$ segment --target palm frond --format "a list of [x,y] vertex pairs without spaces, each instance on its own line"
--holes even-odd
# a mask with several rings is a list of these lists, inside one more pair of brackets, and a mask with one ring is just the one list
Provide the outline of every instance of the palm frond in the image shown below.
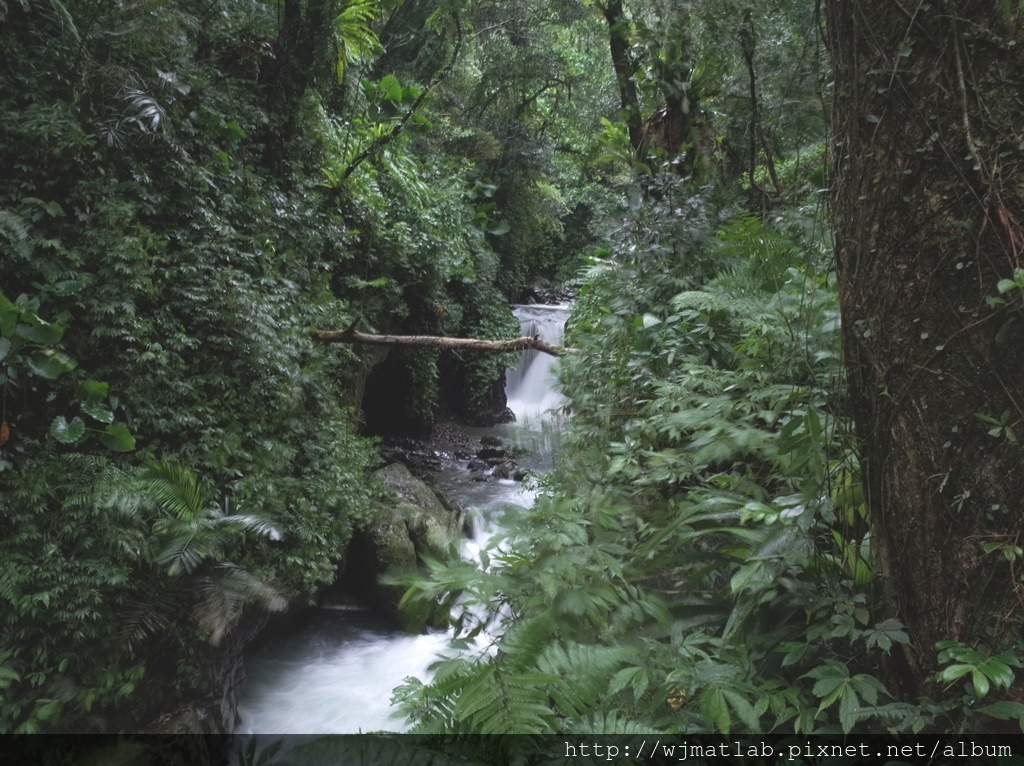
[[253,514],[235,514],[223,516],[217,515],[210,520],[212,525],[238,528],[248,532],[252,532],[272,540],[277,541],[282,539],[282,535],[279,529],[267,518]]
[[150,462],[139,474],[140,490],[160,508],[180,520],[191,521],[197,520],[208,505],[195,471],[172,461],[162,460]]
[[196,590],[201,598],[194,612],[200,629],[210,632],[210,643],[217,646],[228,631],[236,625],[247,607],[256,606],[273,613],[286,610],[288,602],[276,588],[236,565],[222,563],[213,576],[197,579]]
[[169,540],[164,543],[154,557],[155,564],[167,567],[166,573],[170,577],[176,577],[182,574],[190,574],[197,570],[204,560],[213,556],[218,552],[214,541],[205,538],[195,531],[175,535]]
[[174,584],[164,581],[154,580],[149,582],[143,591],[127,598],[118,613],[118,636],[129,657],[135,657],[144,642],[155,636],[165,635],[173,626],[175,621],[188,610],[189,599],[185,591]]

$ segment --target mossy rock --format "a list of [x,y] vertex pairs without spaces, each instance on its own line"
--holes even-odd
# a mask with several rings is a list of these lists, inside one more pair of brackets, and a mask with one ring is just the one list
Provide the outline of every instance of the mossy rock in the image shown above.
[[395,463],[377,472],[377,477],[395,490],[399,500],[391,511],[404,521],[406,532],[417,557],[421,560],[426,556],[437,558],[446,556],[451,549],[458,545],[460,538],[461,520],[458,515],[446,509],[433,490],[409,471],[403,464]]

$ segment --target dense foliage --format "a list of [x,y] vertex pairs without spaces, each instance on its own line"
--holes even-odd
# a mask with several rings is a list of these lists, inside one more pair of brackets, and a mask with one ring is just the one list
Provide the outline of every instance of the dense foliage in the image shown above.
[[[816,83],[800,67],[784,85],[777,57],[755,77],[753,52],[782,25],[813,36],[794,4],[766,25],[754,25],[749,4],[733,3],[700,16],[686,3],[671,7],[689,17],[693,49],[709,56],[708,32],[735,34],[739,49],[707,63],[689,81],[707,110],[738,98],[735,79],[714,80],[715,66],[735,66],[737,52],[748,65],[748,157],[742,174],[734,172],[737,133],[721,130],[716,175],[699,175],[712,147],[690,146],[705,162],[683,161],[691,177],[679,178],[680,159],[657,168],[666,153],[631,140],[628,122],[606,122],[603,159],[629,162],[636,176],[622,188],[629,205],[603,215],[604,245],[583,277],[569,328],[569,343],[582,352],[564,361],[560,378],[569,419],[560,464],[532,511],[509,515],[509,533],[487,550],[485,574],[464,562],[449,563],[412,582],[409,602],[454,610],[457,635],[451,655],[436,665],[432,682],[412,679],[395,694],[415,731],[446,733],[568,732],[621,733],[777,732],[790,733],[910,732],[1017,728],[1024,711],[1011,690],[1020,646],[1005,618],[994,615],[971,646],[951,639],[916,647],[904,625],[885,609],[847,398],[839,345],[840,305],[820,190],[825,176],[820,117],[808,97]],[[923,693],[906,695],[898,669],[913,651],[938,670]],[[632,71],[657,80],[657,62],[638,58]],[[500,651],[477,652],[468,638],[490,636]],[[775,40],[772,56],[809,37]],[[817,55],[811,45],[790,53],[802,63]],[[1006,421],[989,420],[993,436],[1004,437]],[[637,10],[636,40],[649,35]]]
[[[444,120],[429,140],[431,100],[465,47],[458,16],[441,8],[416,22],[435,63],[391,68],[378,40],[380,7],[372,2],[289,3],[285,13],[270,3],[19,2],[0,2],[0,163],[6,169],[0,187],[3,436],[0,440],[0,594],[2,615],[0,732],[134,728],[205,686],[208,649],[249,613],[308,600],[331,579],[353,528],[370,520],[374,450],[355,431],[376,403],[359,413],[366,377],[380,356],[312,344],[310,327],[345,327],[357,317],[369,329],[510,338],[518,328],[504,301],[535,268],[502,271],[493,245],[510,228],[493,197],[501,188],[484,167],[447,146],[471,128]],[[431,426],[441,405],[437,354],[396,353],[375,374],[397,419],[373,423],[377,428]],[[491,359],[443,361],[454,411],[485,418],[504,366]],[[528,187],[544,162],[518,176]]]
[[[454,733],[785,731],[790,733],[992,728],[1024,717],[1012,687],[1020,649],[1015,610],[971,634],[923,647],[884,606],[883,588],[839,346],[841,296],[823,209],[829,80],[815,7],[795,0],[643,3],[618,0],[326,0],[137,2],[133,0],[0,0],[0,657],[0,732],[133,730],[208,689],[215,659],[268,612],[310,601],[331,581],[354,530],[373,522],[375,448],[365,434],[428,432],[443,415],[484,423],[500,410],[505,359],[397,349],[388,353],[313,343],[312,327],[487,338],[511,338],[519,329],[507,306],[529,284],[572,284],[577,293],[561,377],[568,418],[557,467],[535,507],[506,521],[510,531],[486,552],[487,570],[453,559],[410,579],[409,608],[455,624],[454,650],[427,680],[410,679],[395,695],[415,731]],[[911,696],[901,685],[898,657],[914,650],[940,671]],[[975,429],[1019,450],[1009,409],[976,414]],[[1001,281],[989,307],[1017,315],[1020,268]],[[1015,539],[999,537],[980,550],[1014,568],[1022,553]],[[467,650],[483,633],[500,651]]]

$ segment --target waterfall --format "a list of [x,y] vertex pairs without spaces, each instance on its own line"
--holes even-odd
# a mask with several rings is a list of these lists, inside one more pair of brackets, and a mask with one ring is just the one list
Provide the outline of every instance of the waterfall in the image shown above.
[[[390,629],[368,612],[342,612],[321,608],[309,627],[246,658],[247,683],[241,693],[239,734],[340,734],[402,729],[402,723],[391,716],[390,700],[392,689],[409,676],[429,679],[429,666],[449,645],[449,634],[442,632],[412,636]],[[564,398],[553,389],[557,358],[532,350],[525,352],[520,364],[507,372],[506,398],[518,422],[489,429],[466,429],[467,433],[496,436],[527,452],[517,459],[522,467],[542,473],[549,470],[558,435],[557,410]],[[463,544],[463,557],[479,562],[479,551],[497,530],[497,521],[508,506],[531,507],[536,490],[514,480],[493,478],[482,482],[461,463],[447,464],[438,479],[448,494],[472,513],[475,536]],[[513,306],[524,335],[537,335],[556,346],[562,343],[567,306]]]
[[[563,396],[554,389],[555,369],[558,359],[550,355],[533,349],[525,351],[522,362],[515,370],[509,370],[506,380],[506,393],[509,406],[520,421],[528,421],[543,416],[545,412],[558,408],[563,401]],[[566,306],[530,305],[513,306],[513,312],[520,322],[522,336],[536,336],[553,345],[562,345],[564,337],[564,330],[568,311]]]

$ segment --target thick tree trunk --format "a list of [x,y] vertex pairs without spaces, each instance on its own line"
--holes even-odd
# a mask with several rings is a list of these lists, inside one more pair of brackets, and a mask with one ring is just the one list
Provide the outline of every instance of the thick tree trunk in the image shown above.
[[608,26],[611,57],[619,93],[621,109],[626,113],[626,123],[629,140],[635,155],[639,157],[642,151],[643,133],[635,73],[636,68],[631,60],[629,51],[630,45],[628,34],[629,22],[624,12],[621,0],[611,0],[600,8]]
[[537,336],[525,336],[510,340],[494,340],[417,335],[380,335],[359,333],[351,329],[337,331],[317,330],[313,332],[313,339],[322,342],[329,342],[372,345],[447,349],[458,350],[472,350],[496,353],[507,353],[534,349],[557,357],[576,352],[576,350],[551,345]]
[[272,150],[279,152],[281,146],[293,137],[296,129],[299,109],[306,91],[316,74],[314,70],[318,54],[323,54],[333,32],[329,14],[331,4],[326,0],[284,0],[283,13],[277,41],[274,45],[272,57],[268,59],[261,79],[267,91],[269,111],[278,116],[280,136],[275,136],[276,143]]
[[1024,366],[1021,289],[1002,295],[1007,304],[990,307],[1000,280],[1013,277],[1024,247],[1020,83],[1024,81],[1024,43],[1019,22],[1004,17],[1001,4],[992,0],[961,0],[927,5],[886,0],[829,0],[827,23],[835,83],[832,126],[833,216],[846,358],[865,489],[884,586],[886,616],[895,616],[908,627],[913,644],[888,670],[908,694],[919,692],[935,662],[935,642],[946,638],[972,643],[990,631],[990,646],[1008,637],[1022,617],[1018,581],[998,546],[1024,546],[1024,450]]

